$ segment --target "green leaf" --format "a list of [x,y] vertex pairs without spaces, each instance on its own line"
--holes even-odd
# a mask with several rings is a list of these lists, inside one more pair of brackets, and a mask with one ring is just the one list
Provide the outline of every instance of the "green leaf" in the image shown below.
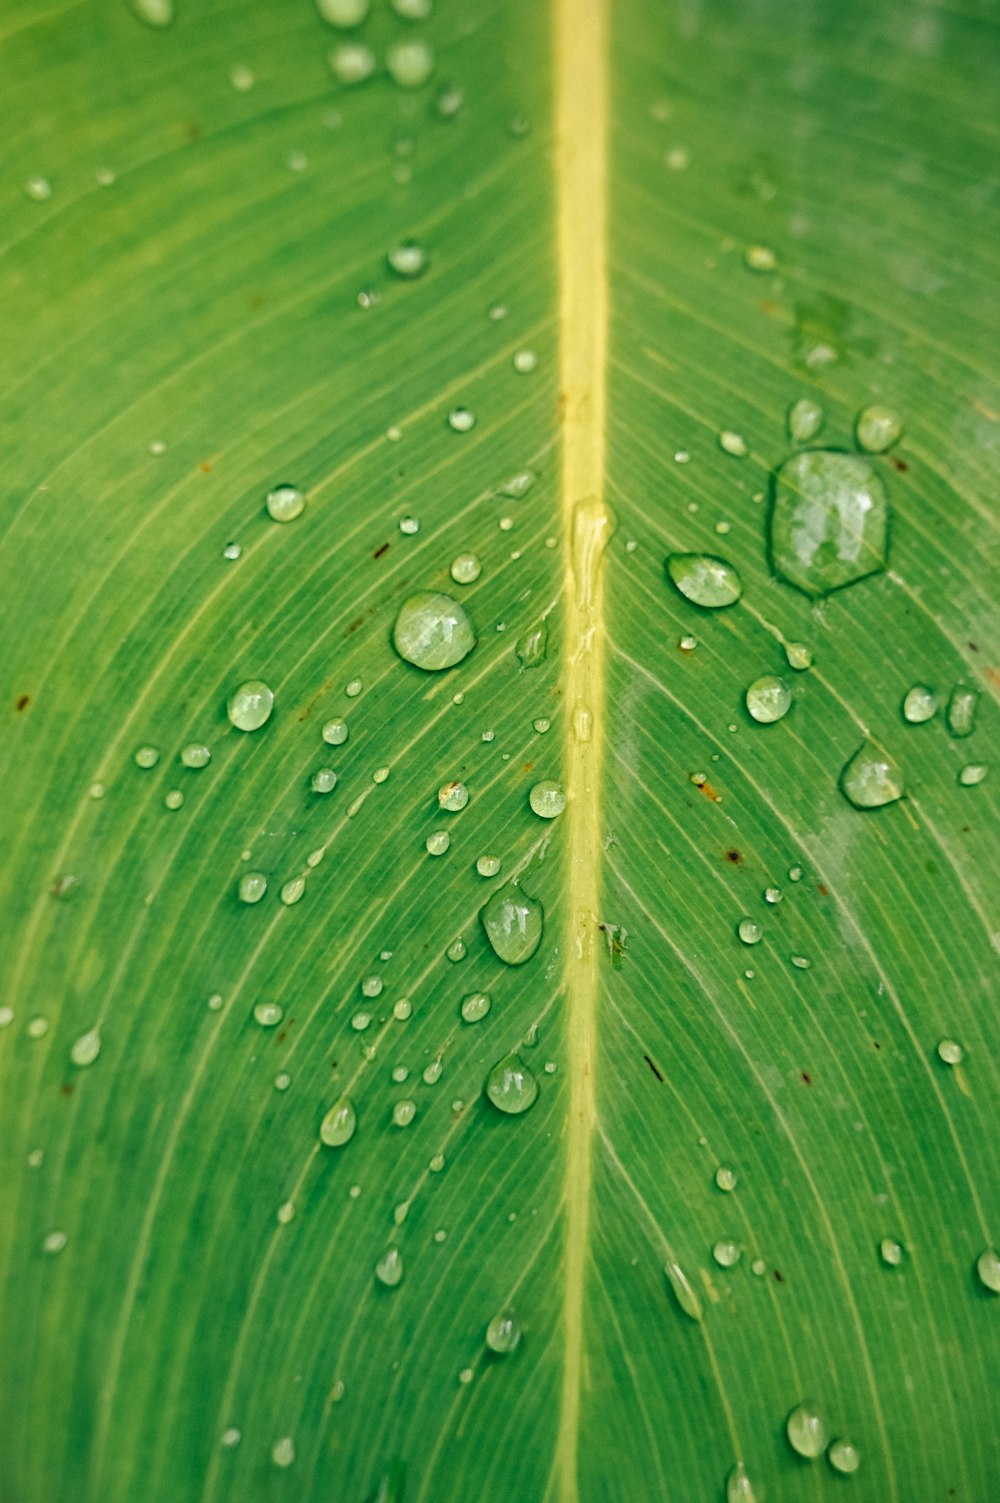
[[375,5],[350,28],[338,0],[97,0],[88,6],[7,0],[0,271],[4,500],[0,513],[6,979],[0,1009],[0,1490],[4,1503],[469,1503],[687,1502],[818,1499],[985,1503],[995,1492],[997,1260],[996,841],[998,425],[993,9],[653,0],[460,0]]

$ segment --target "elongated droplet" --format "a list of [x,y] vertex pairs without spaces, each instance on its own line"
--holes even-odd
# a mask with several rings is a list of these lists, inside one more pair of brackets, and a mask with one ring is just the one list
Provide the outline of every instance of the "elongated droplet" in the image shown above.
[[274,693],[263,680],[249,680],[240,685],[229,698],[227,706],[228,719],[235,728],[244,732],[252,732],[261,728],[270,718],[274,703]]
[[320,1125],[320,1139],[325,1146],[334,1148],[343,1146],[350,1141],[356,1131],[357,1121],[356,1109],[350,1098],[345,1097],[335,1104],[324,1116]]
[[79,1068],[87,1067],[98,1058],[101,1046],[100,1026],[96,1026],[76,1039],[71,1048],[70,1057],[73,1064]]
[[701,1322],[703,1318],[703,1311],[699,1297],[679,1264],[675,1262],[670,1262],[665,1265],[664,1269],[669,1285],[680,1308],[692,1321]]
[[476,637],[472,624],[463,607],[447,595],[424,590],[410,597],[400,609],[392,633],[393,644],[400,657],[426,671],[440,671],[456,665],[470,653],[476,644]]
[[544,661],[547,653],[548,635],[548,626],[546,618],[542,618],[531,626],[517,641],[515,651],[522,668],[534,668]]
[[266,875],[258,871],[251,871],[243,875],[240,879],[237,890],[240,901],[250,905],[255,904],[262,900],[267,890],[267,880]]
[[739,1461],[730,1473],[726,1485],[726,1503],[757,1503],[757,1498],[743,1462]]
[[969,763],[962,767],[957,776],[958,784],[964,787],[976,786],[983,782],[987,776],[989,771],[988,764],[978,763]]
[[976,1267],[979,1280],[986,1289],[995,1294],[1000,1294],[1000,1254],[993,1247],[987,1247],[978,1257]]
[[742,592],[742,584],[737,570],[725,560],[715,556],[695,553],[671,553],[666,560],[666,569],[668,576],[679,592],[692,602],[705,608],[716,609],[728,606],[739,600]]
[[903,774],[892,758],[872,743],[866,741],[845,765],[841,774],[840,785],[845,797],[856,807],[862,809],[878,808],[895,802],[903,796],[905,789]]
[[211,750],[205,743],[192,743],[185,746],[180,753],[180,761],[186,767],[197,770],[203,768],[208,765],[211,759]]
[[282,1437],[274,1442],[271,1452],[272,1460],[275,1465],[283,1469],[291,1466],[295,1460],[295,1448],[293,1439],[289,1437]]
[[792,455],[773,475],[769,541],[772,568],[778,576],[810,596],[822,596],[885,569],[887,563],[889,503],[882,481],[869,464],[858,456],[834,450],[814,449]]
[[467,995],[462,999],[460,1010],[463,1021],[471,1024],[482,1020],[489,1013],[491,1005],[491,998],[489,993],[483,992],[475,992]]
[[857,1448],[850,1440],[843,1438],[837,1438],[830,1444],[827,1454],[827,1458],[831,1466],[841,1474],[850,1475],[857,1471],[860,1464],[860,1454]]
[[495,1353],[503,1355],[512,1354],[516,1349],[521,1339],[521,1328],[513,1312],[505,1311],[497,1314],[490,1322],[486,1330],[485,1339],[487,1347]]
[[148,25],[160,29],[165,28],[172,24],[175,14],[173,0],[130,0],[132,10],[137,17]]
[[512,1052],[493,1066],[487,1077],[485,1088],[488,1099],[501,1112],[511,1115],[520,1115],[531,1108],[538,1096],[538,1084],[533,1074],[516,1053]]
[[380,1283],[387,1288],[392,1289],[396,1288],[402,1280],[404,1273],[404,1265],[402,1255],[397,1247],[391,1247],[383,1255],[375,1265],[375,1276]]
[[520,965],[531,959],[537,950],[542,938],[544,915],[542,904],[524,893],[512,883],[494,892],[480,911],[480,919],[490,944],[499,959],[509,965]]
[[791,1410],[786,1421],[786,1434],[790,1445],[799,1455],[809,1459],[814,1459],[820,1456],[825,1449],[828,1441],[828,1432],[825,1422],[814,1405],[810,1403],[802,1403]]
[[957,685],[953,689],[949,698],[946,713],[947,724],[950,735],[955,738],[965,738],[972,734],[974,727],[979,694],[976,689],[962,685]]
[[814,437],[821,429],[824,418],[823,408],[810,398],[801,398],[790,407],[787,418],[789,436],[796,442],[806,442]]

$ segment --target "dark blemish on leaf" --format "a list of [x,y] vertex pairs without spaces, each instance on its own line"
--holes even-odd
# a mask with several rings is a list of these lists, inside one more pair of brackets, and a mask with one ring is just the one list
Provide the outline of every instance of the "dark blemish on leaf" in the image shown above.
[[524,764],[522,770],[525,772],[529,772],[534,769],[534,764],[533,760],[530,760]]
[[823,883],[817,883],[817,889],[820,894],[824,896],[828,895],[828,890]]
[[364,617],[357,617],[349,625],[347,629],[347,634],[352,634],[358,630],[364,623]]
[[905,461],[896,456],[889,456],[892,466],[900,473],[907,473],[909,466]]
[[643,1057],[645,1061],[649,1066],[654,1075],[659,1082],[663,1084],[664,1078],[659,1070],[649,1055],[645,1054]]
[[211,473],[212,465],[207,462],[201,462],[198,467],[201,472],[206,474]]
[[65,1096],[69,1096],[73,1093],[74,1087],[72,1083],[68,1082],[64,1082],[61,1086],[61,1093]]
[[811,1086],[812,1082],[811,1077],[808,1073],[802,1071],[801,1078],[805,1084]]
[[779,1270],[775,1269],[774,1272],[774,1277],[777,1282],[782,1283],[784,1282],[784,1277]]
[[373,556],[374,559],[378,559],[386,553],[390,545],[388,541],[381,545],[374,551]]
[[873,1046],[876,1050],[880,1050],[881,1047],[878,1041],[873,1040]]
[[613,969],[617,971],[621,970],[626,953],[628,930],[623,926],[598,921],[598,928],[605,935]]
[[22,694],[17,700],[15,706],[16,711],[20,712],[27,708],[30,703],[30,696],[26,694]]
[[707,797],[712,801],[717,803],[721,802],[721,796],[708,781],[696,785],[701,793]]
[[733,848],[726,851],[725,856],[726,860],[733,864],[740,864],[743,858],[741,854],[737,849]]

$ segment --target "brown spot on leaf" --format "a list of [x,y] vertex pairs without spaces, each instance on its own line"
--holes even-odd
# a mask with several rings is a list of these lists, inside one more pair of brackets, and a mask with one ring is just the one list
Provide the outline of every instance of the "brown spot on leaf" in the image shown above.
[[21,712],[29,706],[30,702],[30,696],[26,694],[22,694],[17,700],[15,704],[15,708],[17,712]]

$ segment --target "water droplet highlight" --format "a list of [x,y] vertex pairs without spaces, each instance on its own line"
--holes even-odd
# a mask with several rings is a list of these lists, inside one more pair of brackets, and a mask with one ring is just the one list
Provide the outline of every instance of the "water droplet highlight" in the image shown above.
[[492,1105],[504,1114],[519,1115],[529,1110],[538,1097],[537,1079],[516,1053],[512,1052],[493,1066],[486,1079],[485,1092]]
[[258,730],[268,721],[272,713],[274,702],[273,692],[265,682],[259,679],[243,682],[230,697],[227,704],[227,715],[232,725],[241,732],[252,732]]
[[486,1346],[497,1355],[508,1355],[515,1351],[521,1339],[521,1328],[514,1314],[506,1311],[497,1314],[488,1324],[485,1335]]
[[392,638],[395,649],[404,660],[425,671],[440,671],[454,666],[468,656],[476,644],[476,637],[472,624],[462,606],[447,595],[425,590],[410,597],[399,610],[393,629]]
[[791,1410],[786,1421],[786,1435],[793,1450],[802,1457],[812,1459],[819,1457],[825,1449],[828,1441],[828,1433],[827,1428],[821,1416],[814,1406],[808,1403],[802,1403]]
[[483,992],[475,992],[467,995],[463,998],[460,1007],[461,1016],[464,1022],[472,1024],[482,1020],[489,1013],[491,1006],[491,997],[489,993]]
[[858,809],[880,808],[899,800],[906,790],[902,771],[890,756],[870,742],[865,742],[842,769],[840,787],[846,798]]
[[823,408],[810,398],[801,398],[789,408],[787,416],[788,433],[791,439],[797,442],[806,442],[813,438],[821,429],[824,419]]
[[679,1307],[692,1321],[701,1322],[703,1318],[703,1312],[701,1302],[696,1292],[679,1264],[673,1261],[664,1265],[664,1271],[671,1289]]
[[790,708],[792,701],[791,691],[782,679],[774,675],[763,675],[754,681],[746,690],[745,699],[746,708],[751,717],[760,724],[771,724],[783,718]]
[[273,521],[280,523],[288,523],[299,517],[305,509],[306,502],[303,492],[293,484],[283,483],[268,491],[265,501],[266,509]]
[[391,1247],[383,1255],[375,1265],[375,1277],[385,1288],[394,1289],[401,1283],[404,1273],[404,1265],[402,1255],[398,1248]]
[[71,1062],[78,1068],[84,1068],[92,1064],[98,1058],[101,1048],[100,1026],[96,1026],[78,1037],[73,1044],[70,1051]]
[[566,809],[567,796],[562,786],[553,780],[544,780],[532,786],[529,795],[529,804],[533,812],[538,816],[545,819],[555,819]]
[[357,1116],[355,1107],[352,1101],[345,1097],[338,1102],[326,1113],[321,1122],[319,1132],[320,1140],[325,1146],[333,1148],[343,1146],[351,1140],[355,1133],[357,1124]]
[[976,689],[962,685],[956,685],[950,695],[946,712],[946,718],[949,734],[954,738],[965,738],[972,734],[974,727],[979,694]]
[[716,556],[692,553],[671,553],[666,560],[667,575],[680,593],[691,602],[708,609],[718,609],[732,604],[739,600],[742,590],[739,574],[731,564]]
[[912,686],[907,692],[902,703],[902,713],[904,720],[912,724],[920,724],[929,721],[936,713],[938,706],[938,699],[934,690],[927,686],[918,684]]
[[500,960],[509,965],[520,965],[531,959],[538,949],[543,934],[544,916],[542,904],[524,893],[511,883],[494,892],[480,911],[480,919],[487,938],[494,952]]
[[845,1475],[850,1475],[857,1471],[860,1465],[860,1453],[852,1442],[843,1438],[838,1438],[831,1443],[827,1452],[827,1459],[830,1465],[838,1472]]
[[863,409],[857,416],[855,427],[855,435],[859,447],[868,452],[878,454],[886,452],[898,442],[902,434],[903,426],[898,416],[885,406],[873,405]]
[[799,452],[783,462],[772,476],[772,503],[769,524],[770,561],[776,575],[811,597],[823,596],[885,569],[887,563],[889,502],[882,481],[869,464],[858,456],[835,450],[816,449]]

